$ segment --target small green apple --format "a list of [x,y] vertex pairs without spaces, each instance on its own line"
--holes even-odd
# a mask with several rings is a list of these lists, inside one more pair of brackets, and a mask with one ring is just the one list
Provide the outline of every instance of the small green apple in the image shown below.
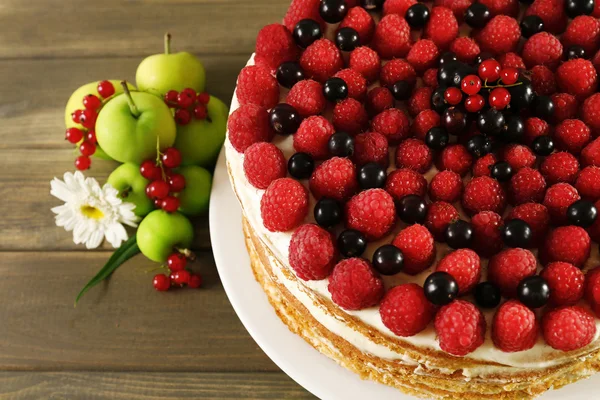
[[109,176],[107,182],[119,191],[119,195],[124,201],[132,203],[137,206],[134,210],[135,214],[141,217],[145,216],[154,209],[153,201],[146,195],[145,190],[150,181],[145,178],[141,175],[139,165],[131,163],[125,163],[116,168]]
[[174,119],[170,109],[159,97],[143,92],[132,92],[128,91],[110,100],[101,110],[96,121],[96,136],[99,144],[109,156],[118,161],[140,164],[145,160],[156,158],[157,146],[162,150],[172,146],[175,140],[176,130]]
[[182,165],[198,165],[212,170],[225,139],[228,114],[228,107],[220,100],[214,96],[210,96],[210,100],[207,106],[207,111],[208,117],[203,120],[192,119],[188,125],[177,125],[177,137],[175,143],[175,147],[180,150],[182,157]]
[[170,213],[160,210],[155,210],[150,213],[143,219],[138,228],[136,240],[141,252],[149,259],[156,262],[166,262],[168,256],[178,249],[189,249],[192,243],[194,231],[191,223],[185,216],[178,212]]
[[205,88],[205,70],[203,65],[197,57],[190,53],[186,52],[181,52],[172,54],[170,51],[170,40],[171,36],[167,33],[165,36],[165,53],[152,55],[144,59],[137,68],[136,75],[136,80],[139,90],[146,91],[155,95],[162,96],[170,90],[175,90],[179,92],[186,88],[191,88],[198,92],[203,92]]
[[178,172],[184,176],[186,184],[185,188],[179,193],[178,197],[180,201],[179,211],[188,216],[204,215],[208,210],[210,194],[212,182],[212,177],[210,172],[203,168],[198,166],[185,166],[180,168]]

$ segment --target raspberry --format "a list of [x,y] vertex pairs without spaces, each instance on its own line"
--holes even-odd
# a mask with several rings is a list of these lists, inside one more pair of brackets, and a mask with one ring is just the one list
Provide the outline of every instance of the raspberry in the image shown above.
[[506,220],[519,219],[523,220],[530,226],[532,233],[531,243],[537,246],[545,237],[550,225],[550,216],[547,208],[543,205],[539,203],[527,203],[516,206],[512,209],[506,219]]
[[382,67],[381,72],[380,81],[383,86],[390,86],[399,81],[407,81],[411,84],[415,83],[417,74],[411,64],[406,61],[402,59],[393,59],[388,62]]
[[363,7],[354,7],[349,9],[347,14],[339,25],[339,28],[349,27],[354,29],[358,34],[362,45],[368,44],[372,39],[375,28],[375,22],[369,13]]
[[423,77],[423,82],[426,86],[430,87],[435,88],[438,86],[437,78],[437,74],[438,72],[437,68],[431,68],[424,72]]
[[426,110],[431,109],[431,96],[433,92],[433,89],[428,87],[422,87],[415,89],[408,102],[408,109],[411,115],[414,116],[418,115],[421,112]]
[[578,113],[578,102],[575,96],[567,93],[557,93],[550,96],[553,102],[555,107],[554,109],[553,120],[556,124],[568,119],[576,118]]
[[592,314],[584,308],[576,306],[568,306],[552,310],[546,313],[542,320],[542,327],[545,340],[548,345],[555,349],[565,351],[573,351],[585,347],[594,339],[596,332],[596,327],[594,318]]
[[381,61],[377,52],[366,46],[355,48],[349,55],[349,67],[354,70],[362,74],[368,82],[376,81],[379,76],[381,65]]
[[418,139],[407,139],[397,147],[395,158],[397,168],[410,168],[420,173],[424,173],[428,171],[432,164],[432,153],[430,148],[422,141]]
[[535,275],[537,268],[535,256],[529,250],[518,248],[510,248],[502,251],[491,258],[488,265],[488,279],[498,285],[502,292],[503,296],[511,298],[515,297],[517,287],[521,280],[527,277]]
[[481,0],[480,3],[487,6],[492,16],[503,14],[515,17],[519,14],[519,4],[518,0]]
[[388,143],[387,138],[383,135],[377,132],[368,132],[357,135],[354,139],[354,153],[352,159],[359,166],[361,166],[371,162],[375,162],[386,168],[387,168],[389,164]]
[[535,313],[517,300],[509,300],[500,306],[495,315],[492,324],[492,339],[495,346],[505,352],[515,352],[527,350],[533,347],[537,340],[539,328]]
[[471,220],[472,230],[473,228],[473,249],[479,254],[485,257],[490,257],[502,250],[504,244],[501,236],[500,229],[503,224],[502,217],[497,213],[490,211],[483,211],[474,215]]
[[329,280],[328,289],[332,296],[333,302],[343,308],[349,310],[359,310],[376,305],[384,294],[384,290],[383,283],[378,274],[373,268],[369,262],[360,258],[350,258],[340,261],[334,268]]
[[581,170],[578,175],[575,184],[575,186],[579,192],[582,197],[594,201],[600,199],[600,167],[588,166]]
[[363,191],[352,197],[346,205],[346,222],[348,228],[357,230],[364,234],[367,240],[376,240],[384,236],[390,232],[395,222],[395,206],[392,198],[387,192],[382,189],[371,189]]
[[429,195],[432,201],[443,201],[451,203],[459,200],[463,189],[463,183],[459,174],[449,170],[444,170],[436,174],[431,180],[429,188]]
[[286,99],[286,102],[295,108],[302,117],[306,117],[320,114],[324,109],[326,105],[326,100],[323,94],[323,90],[322,86],[319,82],[309,79],[296,83],[290,90]]
[[386,182],[385,189],[395,200],[399,200],[408,195],[414,194],[424,198],[427,188],[427,182],[424,176],[410,169],[404,168],[395,170],[388,175]]
[[261,198],[260,207],[261,215],[264,225],[269,231],[276,232],[282,232],[291,230],[301,224],[308,212],[308,192],[299,182],[289,178],[280,178],[271,183]]
[[594,66],[596,69],[597,73],[600,72],[600,51],[598,51],[594,56],[592,59],[592,62]]
[[[597,218],[595,222],[588,228],[588,232],[592,240],[598,243],[600,243],[600,218]],[[600,200],[597,200],[594,205],[596,209],[600,209]]]
[[410,36],[410,28],[404,17],[394,14],[390,14],[383,17],[375,29],[372,46],[378,53],[381,58],[386,59],[391,59],[397,57],[402,57],[406,56],[410,48],[411,39]]
[[268,109],[274,107],[279,101],[279,85],[277,81],[266,68],[257,66],[247,66],[240,71],[237,82],[236,95],[238,100],[241,105],[250,104],[254,104]]
[[426,298],[422,287],[414,283],[402,284],[391,289],[386,293],[381,303],[379,311],[383,324],[395,334],[402,337],[408,337],[413,336],[425,329],[432,319],[434,315],[434,307]]
[[589,126],[594,133],[595,137],[600,135],[600,94],[597,93],[592,95],[583,102],[581,113],[583,121]]
[[535,117],[530,117],[525,120],[524,127],[524,140],[527,145],[531,145],[534,139],[540,136],[548,135],[550,131],[550,128],[547,122],[539,118]]
[[584,265],[590,254],[590,238],[588,234],[583,228],[576,226],[564,226],[556,228],[548,234],[544,243],[544,247],[540,253],[540,257],[544,263],[556,261],[561,261],[570,263],[580,268]]
[[371,122],[371,129],[385,135],[391,145],[397,144],[408,137],[410,134],[410,121],[404,112],[398,109],[392,108],[384,111],[374,117]]
[[292,235],[289,247],[289,262],[291,267],[302,280],[321,280],[326,278],[331,272],[333,268],[337,254],[333,238],[329,232],[322,228],[314,224],[304,224],[297,229]]
[[504,161],[508,162],[514,171],[517,171],[525,167],[533,167],[536,160],[536,156],[530,148],[526,146],[517,144],[513,144],[508,146],[504,149],[503,156]]
[[482,50],[497,55],[513,51],[517,45],[521,34],[519,24],[514,18],[504,15],[497,15],[491,19],[483,29],[477,33],[476,38]]
[[471,0],[437,0],[433,2],[435,6],[439,6],[446,7],[451,9],[456,18],[459,23],[462,23],[467,8],[475,1]]
[[473,166],[472,171],[474,177],[485,176],[491,176],[491,167],[498,161],[496,157],[492,152],[476,160]]
[[438,113],[430,109],[421,111],[414,119],[411,129],[413,134],[416,138],[421,140],[425,140],[426,135],[429,130],[434,127],[439,127],[441,123],[441,119]]
[[439,55],[439,51],[436,45],[433,41],[426,39],[417,40],[409,51],[406,59],[414,68],[418,72],[422,72],[429,68],[434,67],[436,64],[437,59]]
[[440,309],[435,318],[435,329],[441,349],[446,352],[456,356],[463,356],[475,350],[482,345],[485,339],[486,323],[484,316],[476,306],[469,302],[462,300],[456,300]]
[[597,138],[585,146],[581,153],[581,160],[584,166],[592,165],[593,166],[600,166],[600,138]]
[[460,218],[458,211],[452,204],[444,202],[434,202],[429,205],[425,222],[425,225],[437,241],[444,241],[444,233],[447,227],[450,223],[454,222]]
[[409,226],[398,233],[394,239],[392,244],[400,249],[404,256],[404,272],[410,275],[415,275],[425,270],[432,264],[435,259],[436,251],[434,240],[432,235],[427,228],[422,225],[415,224]]
[[459,27],[456,18],[451,10],[446,7],[440,7],[434,6],[431,11],[429,20],[424,29],[423,33],[424,37],[432,40],[440,50],[444,50],[448,49],[451,43],[458,35],[458,31]]
[[600,315],[600,267],[595,267],[587,272],[585,276],[585,286],[584,293],[585,299],[588,303],[596,315]]
[[513,204],[517,205],[529,202],[542,202],[546,186],[545,179],[539,171],[531,168],[526,167],[521,169],[511,177],[510,184],[510,192]]
[[459,37],[454,39],[450,45],[450,51],[455,53],[459,61],[470,64],[473,63],[478,54],[481,52],[480,48],[476,41],[471,38],[467,37]]
[[329,139],[335,130],[333,126],[328,120],[321,116],[312,116],[302,121],[296,133],[293,137],[293,141],[294,149],[298,152],[303,152],[307,153],[313,157],[319,159],[324,159],[329,155],[328,144]]
[[536,94],[541,96],[543,95],[548,96],[553,94],[557,91],[557,87],[556,80],[553,73],[551,69],[544,65],[537,65],[531,69],[531,82],[534,90]]
[[336,73],[334,76],[342,79],[346,82],[348,89],[348,97],[353,98],[358,100],[362,100],[365,98],[367,91],[367,80],[358,72],[350,68],[346,68]]
[[573,95],[578,98],[583,99],[592,94],[596,91],[597,83],[597,74],[595,68],[589,60],[581,59],[573,59],[565,62],[559,66],[556,72],[556,77],[559,88],[565,92]]
[[273,138],[274,133],[269,121],[269,115],[266,109],[257,105],[251,104],[241,106],[230,115],[228,122],[228,136],[232,145],[238,152],[242,153],[252,144],[260,142],[268,142]]
[[281,63],[296,60],[298,56],[298,49],[290,32],[284,25],[278,24],[271,24],[264,27],[259,31],[256,42],[255,58],[259,59],[272,69],[276,69]]
[[390,90],[384,87],[375,87],[367,92],[367,97],[366,106],[367,110],[370,115],[376,115],[394,106],[394,98]]
[[363,105],[359,101],[352,98],[348,98],[337,103],[334,108],[333,113],[332,122],[337,131],[344,131],[351,134],[355,134],[364,130],[368,125],[369,118]]
[[464,192],[462,198],[462,204],[466,211],[471,214],[475,214],[484,211],[492,211],[501,214],[506,206],[506,195],[501,185],[495,180],[487,176],[475,177],[465,185]]
[[443,170],[447,169],[455,172],[462,176],[463,176],[468,172],[473,162],[473,158],[466,148],[466,147],[460,144],[452,144],[443,149],[438,158],[436,165],[439,170]]
[[259,189],[266,189],[272,181],[286,176],[287,170],[287,166],[285,158],[281,150],[271,143],[260,142],[254,144],[247,148],[244,154],[243,168],[248,181],[255,187]]
[[383,5],[383,15],[385,16],[391,14],[396,14],[402,17],[404,17],[409,7],[417,3],[417,0],[386,0]]
[[322,29],[324,29],[326,25],[319,13],[319,8],[320,0],[292,0],[292,1],[283,20],[284,24],[291,32],[298,22],[303,19],[312,19],[316,21],[320,24]]
[[596,52],[600,43],[600,22],[594,17],[586,15],[581,15],[574,18],[569,24],[561,39],[566,48],[574,45],[582,47],[585,51],[590,56]]
[[345,200],[351,197],[357,191],[358,187],[356,169],[353,163],[348,158],[333,157],[319,165],[313,173],[310,179],[310,189],[317,200],[323,197],[332,198],[339,201]]
[[574,183],[579,171],[579,162],[572,154],[565,152],[557,152],[548,156],[542,163],[540,167],[540,171],[548,183],[549,184],[554,184],[560,182]]
[[436,271],[441,271],[446,272],[453,276],[457,283],[459,288],[459,295],[463,295],[470,292],[481,279],[481,262],[479,256],[473,250],[467,249],[458,249],[448,254],[441,259],[436,267]]
[[509,68],[513,68],[517,69],[522,70],[526,69],[525,63],[521,57],[517,53],[511,52],[507,52],[509,53],[502,54],[497,57],[497,61],[501,64],[502,69]]
[[567,18],[564,11],[564,0],[535,0],[527,9],[524,16],[534,15],[539,16],[542,20],[544,24],[544,30],[554,34],[562,33],[565,29],[567,22]]
[[555,129],[555,136],[556,144],[559,149],[564,150],[576,155],[580,153],[583,148],[588,144],[591,139],[591,133],[589,128],[581,120],[575,119],[567,119],[558,125]]
[[323,83],[330,77],[343,68],[344,64],[343,60],[339,51],[333,42],[327,39],[319,39],[311,44],[303,53],[300,58],[300,64],[307,76]]
[[584,292],[584,275],[580,269],[569,263],[563,262],[554,262],[547,265],[545,269],[542,271],[541,275],[547,282],[550,288],[550,302],[554,305],[558,306],[569,305],[573,305],[579,302],[583,296]]
[[571,204],[580,199],[580,197],[576,189],[568,183],[558,183],[549,187],[546,192],[543,202],[543,205],[547,208],[553,223],[557,225],[565,224],[567,221],[567,214],[566,216],[567,209]]
[[557,66],[562,56],[563,51],[563,47],[558,38],[551,34],[546,32],[540,32],[527,39],[523,46],[522,56],[528,68],[532,68],[537,65],[544,65],[553,69]]

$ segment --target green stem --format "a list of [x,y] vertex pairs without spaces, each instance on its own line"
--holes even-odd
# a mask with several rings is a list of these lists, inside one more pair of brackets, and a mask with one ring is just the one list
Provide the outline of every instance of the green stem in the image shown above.
[[171,34],[167,32],[164,36],[164,53],[168,55],[169,53],[170,55]]
[[127,97],[127,99],[129,106],[131,114],[136,118],[138,118],[141,114],[134,101],[132,97],[128,86],[126,81],[122,81],[121,84],[123,88],[124,92]]
[[175,249],[180,253],[184,255],[184,256],[192,261],[194,261],[196,258],[196,254],[190,250],[189,249],[185,249],[179,248],[176,247]]

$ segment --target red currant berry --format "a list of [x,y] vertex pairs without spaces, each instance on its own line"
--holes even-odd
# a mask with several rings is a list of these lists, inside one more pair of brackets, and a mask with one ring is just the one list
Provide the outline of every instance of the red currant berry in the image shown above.
[[65,139],[71,143],[75,144],[82,140],[83,138],[83,133],[80,129],[76,128],[72,127],[74,128],[68,128],[66,131],[65,135]]
[[149,180],[154,181],[161,179],[162,173],[160,167],[156,165],[154,161],[146,160],[140,166],[140,172],[143,177]]
[[500,77],[500,73],[501,67],[499,62],[494,59],[487,59],[481,63],[478,70],[478,74],[480,78],[490,82],[495,81]]
[[161,207],[165,212],[171,213],[176,212],[179,207],[180,203],[180,202],[178,198],[173,196],[167,196],[162,200]]
[[167,197],[169,193],[169,185],[165,182],[161,180],[156,180],[147,185],[146,189],[146,193],[149,198],[154,199],[163,199]]
[[84,141],[80,146],[79,149],[82,155],[86,156],[90,156],[94,154],[96,150],[96,145],[88,141]]
[[171,281],[169,277],[163,274],[158,274],[154,276],[153,280],[153,284],[154,288],[158,291],[165,291],[169,290],[171,283]]
[[162,201],[162,199],[155,199],[153,200],[154,206],[157,209],[161,209]]
[[458,88],[454,87],[449,87],[444,93],[444,97],[447,102],[451,105],[455,105],[459,104],[462,99],[462,94],[460,90]]
[[179,174],[176,173],[169,176],[168,180],[170,188],[170,191],[175,193],[180,192],[184,189],[186,184],[184,175]]
[[86,128],[90,129],[94,128],[96,122],[97,114],[96,112],[87,109],[82,111],[81,115],[80,113],[79,123]]
[[207,109],[205,105],[201,104],[198,105],[193,108],[193,114],[195,119],[202,120],[206,119],[207,115]]
[[190,122],[191,118],[191,115],[189,111],[185,109],[178,109],[175,113],[174,117],[177,124],[180,125],[186,125]]
[[507,85],[511,85],[517,82],[519,75],[519,71],[515,68],[505,68],[500,71],[500,75],[502,83]]
[[195,90],[194,90],[190,88],[186,88],[181,92],[192,99],[192,104],[194,104],[197,100],[197,96]]
[[197,288],[201,287],[202,283],[202,278],[201,276],[196,274],[192,274],[190,277],[188,284],[188,287],[191,288]]
[[92,143],[97,144],[97,139],[96,134],[94,130],[89,130],[86,136],[88,141]]
[[185,92],[185,90],[178,94],[177,101],[178,106],[185,109],[189,108],[194,103],[195,97],[195,92],[192,98],[189,92]]
[[176,252],[168,256],[167,261],[167,265],[171,272],[175,272],[180,271],[184,269],[187,263],[187,259],[186,258],[183,254]]
[[82,156],[77,157],[75,161],[75,165],[76,169],[81,171],[89,169],[91,165],[91,159],[87,156],[82,155]]
[[503,109],[510,103],[511,97],[509,91],[505,88],[501,87],[497,87],[490,92],[489,100],[490,106],[494,108],[499,110]]
[[484,107],[485,103],[484,97],[479,94],[475,94],[468,97],[465,101],[465,109],[469,112],[474,113],[479,111]]
[[100,99],[96,96],[92,94],[87,94],[89,95],[84,96],[82,103],[86,110],[87,109],[93,111],[97,111],[102,105],[102,103]]
[[481,80],[477,75],[468,75],[463,79],[461,83],[461,87],[462,91],[468,95],[473,95],[477,94],[480,90],[482,85]]
[[198,103],[206,105],[208,104],[210,99],[210,95],[208,93],[204,92],[200,93],[198,93],[196,98]]
[[177,271],[172,273],[171,276],[171,280],[175,283],[173,284],[181,285],[185,285],[189,283],[191,275],[188,270],[180,270],[182,271]]
[[166,93],[164,97],[165,103],[171,107],[173,107],[177,106],[178,101],[177,100],[178,96],[178,92],[174,90],[171,90]]
[[83,110],[75,110],[71,115],[71,117],[72,121],[78,124],[80,124],[80,119],[83,113]]
[[170,168],[174,168],[178,167],[181,163],[182,159],[181,154],[176,148],[170,147],[165,150],[161,157],[164,166]]
[[105,99],[111,96],[115,93],[115,89],[113,85],[110,81],[100,81],[97,87],[97,90],[100,96]]

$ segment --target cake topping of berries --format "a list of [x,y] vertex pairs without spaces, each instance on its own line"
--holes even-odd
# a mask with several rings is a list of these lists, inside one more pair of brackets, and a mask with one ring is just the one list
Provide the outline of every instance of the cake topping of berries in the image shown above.
[[332,300],[341,307],[350,310],[358,310],[376,305],[382,297],[384,293],[383,283],[376,272],[368,261],[360,258],[351,258],[340,261],[334,268],[329,280],[328,289],[332,296]]
[[260,206],[261,216],[265,227],[269,230],[275,232],[281,232],[290,230],[298,226],[304,219],[308,212],[308,192],[304,186],[297,181],[290,178],[281,178],[272,182],[262,196]]
[[406,337],[413,336],[425,329],[432,319],[434,315],[434,307],[425,296],[423,288],[413,283],[408,283],[397,286],[387,291],[380,305],[380,315],[385,326],[398,336]]
[[382,189],[371,189],[360,192],[350,199],[346,205],[346,223],[348,228],[357,230],[365,235],[368,240],[376,240],[386,235],[392,228],[396,219],[396,213],[393,199],[387,192]]
[[535,344],[537,340],[539,328],[534,312],[516,300],[510,300],[506,302],[497,310],[492,323],[492,338],[495,346],[505,352],[512,352],[523,351],[532,348]]
[[595,336],[596,328],[594,317],[590,312],[583,308],[578,306],[568,306],[548,311],[544,316],[542,320],[542,326],[544,338],[547,344],[558,350],[567,351],[577,350],[584,347],[590,343]]
[[304,224],[294,231],[290,242],[289,253],[289,259],[290,265],[301,279],[308,280],[320,280],[326,278],[330,273],[335,263],[337,253],[333,239],[330,233],[316,225],[312,224]]
[[455,300],[455,301],[441,308],[438,312],[435,318],[435,330],[438,337],[441,349],[455,356],[464,356],[472,352],[482,345],[485,339],[486,323],[484,316],[476,306],[469,302],[462,300]]

